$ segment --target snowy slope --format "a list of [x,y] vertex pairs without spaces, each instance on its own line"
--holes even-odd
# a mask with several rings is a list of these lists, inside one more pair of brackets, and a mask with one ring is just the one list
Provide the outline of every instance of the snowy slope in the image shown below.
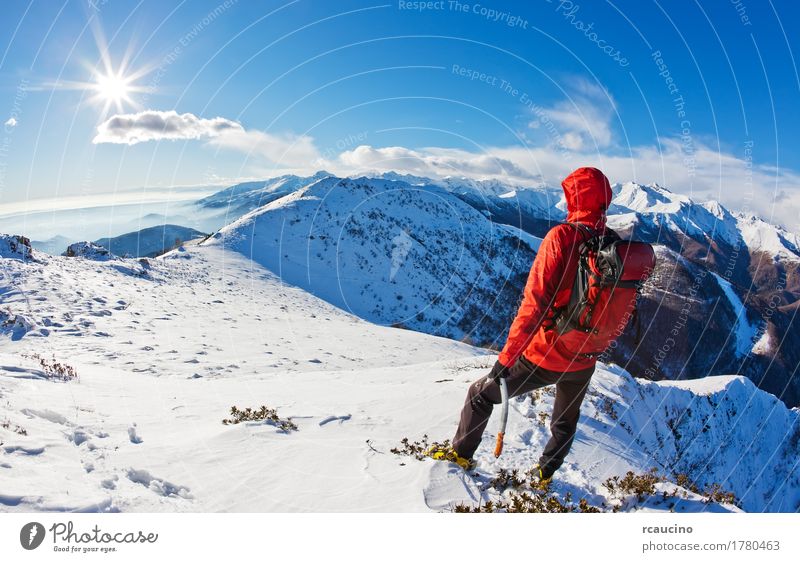
[[[178,249],[160,259],[95,261],[38,255],[35,263],[5,254],[0,261],[0,311],[26,316],[31,326],[22,333],[5,328],[0,335],[0,394],[4,406],[0,431],[0,511],[438,511],[460,494],[441,479],[441,464],[390,454],[402,437],[451,437],[468,384],[485,373],[495,359],[485,351],[446,339],[370,324],[286,283],[242,254],[217,244]],[[798,413],[741,377],[713,377],[700,381],[645,383],[612,366],[599,368],[582,410],[583,416],[574,448],[552,489],[598,504],[604,499],[603,479],[656,467],[666,472],[686,472],[699,487],[716,482],[735,492],[748,511],[796,511],[800,502],[798,474]],[[506,450],[499,461],[491,455],[494,419],[478,454],[480,482],[501,467],[528,469],[545,444],[552,391],[513,401]],[[256,407],[265,404],[297,423],[299,431],[286,433],[262,422],[223,426],[231,405]],[[78,369],[78,381],[50,381],[31,353],[65,362]],[[731,506],[706,504],[691,495],[671,507],[677,511],[731,510]],[[647,509],[669,509],[662,502]]]
[[754,343],[754,339],[758,331],[758,326],[753,325],[748,321],[746,309],[744,304],[736,293],[730,282],[724,279],[717,274],[713,274],[735,312],[736,318],[734,325],[730,328],[731,336],[735,339],[736,345],[736,350],[739,355],[745,355],[753,349]]
[[416,187],[405,182],[362,178],[344,179],[330,177],[315,182],[240,218],[203,244],[220,245],[243,254],[278,274],[281,278],[365,319],[382,324],[397,325],[458,339],[466,337],[481,343],[493,343],[509,322],[508,313],[515,306],[540,240],[508,225],[497,224],[444,189],[434,186]]

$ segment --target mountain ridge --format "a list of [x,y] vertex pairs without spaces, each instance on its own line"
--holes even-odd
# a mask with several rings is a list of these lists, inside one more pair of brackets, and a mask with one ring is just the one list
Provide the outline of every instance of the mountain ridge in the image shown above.
[[[623,333],[611,357],[638,376],[682,378],[706,374],[742,373],[793,405],[800,401],[800,383],[792,375],[796,347],[800,347],[800,332],[794,327],[796,306],[800,295],[800,255],[795,254],[794,238],[787,231],[751,217],[735,215],[716,202],[696,203],[657,184],[646,186],[630,182],[612,186],[615,197],[609,213],[609,225],[626,237],[648,241],[662,248],[654,281],[647,286],[640,306],[644,323],[643,343],[637,344],[630,332]],[[498,182],[448,178],[434,181],[418,176],[385,172],[377,177],[343,178],[327,175],[320,181],[373,183],[394,182],[408,191],[470,206],[486,219],[486,230],[505,224],[538,239],[565,216],[563,198],[555,196],[560,190],[544,187],[527,190]],[[432,333],[440,333],[489,347],[501,346],[521,293],[533,253],[518,258],[500,302],[490,296],[501,293],[499,287],[481,281],[478,286],[485,296],[471,307],[473,311],[456,331],[437,332],[442,327],[381,313],[371,309],[358,311],[373,321],[400,324]],[[327,194],[318,198],[311,216],[293,216],[288,222],[273,226],[273,245],[280,237],[277,232],[292,232],[293,245],[315,246],[304,241],[320,223],[339,215],[339,228],[363,201],[355,197],[351,204],[325,210]],[[315,252],[309,251],[292,262],[290,280],[313,292],[303,267],[326,271],[331,280],[342,274],[342,266],[329,256],[325,266],[315,262]],[[435,240],[437,218],[420,213],[420,241]],[[342,299],[323,286],[321,294],[339,306],[349,306],[362,297]],[[275,210],[292,201],[291,192],[261,208]],[[475,263],[492,262],[490,253],[467,253]],[[372,258],[366,257],[348,267],[351,272],[360,272]],[[438,302],[432,295],[428,304],[436,318]],[[270,262],[275,271],[289,271],[276,259]],[[659,358],[665,345],[670,350],[669,357]],[[294,176],[294,184],[314,185]],[[392,248],[379,250],[386,259]],[[666,335],[677,329],[679,339]],[[444,277],[423,284],[443,283]],[[493,318],[489,326],[480,326],[489,317]],[[328,232],[329,241],[341,236]],[[698,298],[685,298],[694,291]],[[414,300],[419,310],[426,306]],[[368,229],[368,217],[361,226]],[[535,253],[535,244],[527,246]]]

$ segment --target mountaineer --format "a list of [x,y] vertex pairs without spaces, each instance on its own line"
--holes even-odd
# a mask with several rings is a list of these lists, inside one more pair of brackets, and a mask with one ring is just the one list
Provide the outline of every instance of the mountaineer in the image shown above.
[[547,483],[562,464],[571,447],[576,432],[581,404],[587,391],[598,357],[622,331],[631,317],[636,317],[636,298],[640,288],[655,266],[653,248],[647,243],[625,241],[606,226],[606,211],[613,197],[609,181],[597,168],[583,167],[570,174],[562,183],[568,210],[567,221],[550,229],[542,241],[530,271],[519,310],[510,328],[506,343],[489,374],[476,381],[470,386],[452,445],[436,445],[427,452],[433,459],[453,461],[465,469],[475,468],[473,456],[478,447],[494,406],[501,402],[501,379],[505,379],[508,396],[513,397],[550,385],[557,386],[551,420],[551,436],[536,466],[540,483]]

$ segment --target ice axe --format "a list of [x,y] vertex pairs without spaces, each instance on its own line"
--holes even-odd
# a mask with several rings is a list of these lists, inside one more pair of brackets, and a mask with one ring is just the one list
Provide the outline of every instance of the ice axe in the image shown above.
[[505,378],[500,378],[499,382],[501,397],[501,407],[500,430],[497,435],[495,451],[494,453],[496,458],[499,458],[503,449],[503,441],[508,419],[508,390]]

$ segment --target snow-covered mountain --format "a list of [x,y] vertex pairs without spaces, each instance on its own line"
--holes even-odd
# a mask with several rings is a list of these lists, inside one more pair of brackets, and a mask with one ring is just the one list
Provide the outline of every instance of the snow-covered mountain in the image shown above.
[[[282,277],[370,320],[388,324],[396,323],[431,333],[459,337],[466,335],[477,345],[502,344],[533,254],[521,252],[499,254],[499,260],[480,246],[488,239],[461,229],[459,214],[469,218],[464,222],[500,236],[494,247],[513,246],[513,226],[537,238],[566,216],[561,188],[511,186],[495,180],[481,181],[453,177],[438,180],[389,172],[373,177],[340,179],[322,172],[310,177],[285,176],[271,181],[232,187],[210,200],[232,209],[249,209],[267,197],[274,201],[241,220],[256,226],[261,238],[253,238],[253,253]],[[644,292],[641,304],[643,337],[637,345],[633,329],[623,334],[610,356],[638,377],[679,379],[738,372],[792,405],[800,403],[800,380],[792,376],[800,357],[800,330],[794,325],[800,292],[800,257],[796,235],[762,220],[730,212],[716,202],[699,203],[657,185],[614,184],[614,200],[609,212],[609,223],[623,235],[656,243],[660,259],[655,276]],[[394,282],[392,260],[405,263],[414,280],[402,275],[403,283]],[[427,201],[439,201],[449,210],[431,213]],[[431,263],[419,251],[433,249],[442,258]],[[222,230],[225,235],[243,226],[241,222]],[[469,307],[461,313],[459,294]],[[383,193],[394,185],[394,199]],[[404,192],[409,201],[401,201],[395,194]],[[474,277],[477,291],[469,290]],[[528,246],[535,250],[536,238]]]
[[[614,199],[608,212],[611,226],[624,232],[636,227],[637,234],[655,236],[660,243],[670,243],[675,233],[695,238],[700,244],[710,242],[741,246],[751,253],[766,253],[778,260],[800,261],[800,237],[755,215],[729,211],[717,201],[697,202],[687,196],[675,193],[657,184],[644,185],[633,182],[612,185]],[[560,187],[511,185],[498,180],[476,180],[464,177],[448,177],[436,179],[393,172],[383,172],[366,178],[405,182],[420,189],[437,188],[445,189],[486,214],[490,213],[494,221],[517,226],[540,238],[553,223],[563,221],[566,216],[563,194]],[[231,221],[246,213],[325,177],[335,177],[327,172],[321,171],[311,176],[287,175],[261,181],[238,184],[198,201],[197,205],[203,209],[224,208]],[[680,243],[673,249],[679,250]]]
[[197,201],[194,206],[205,214],[210,213],[210,220],[216,220],[220,227],[232,222],[243,215],[325,177],[330,176],[329,172],[321,171],[309,176],[284,175],[261,181],[253,181],[234,185]]
[[[484,374],[495,359],[488,351],[426,334],[376,325],[341,310],[278,277],[250,254],[271,231],[262,228],[282,214],[287,225],[322,193],[322,184],[246,218],[204,245],[182,247],[156,259],[109,259],[101,262],[32,252],[24,239],[0,237],[0,394],[4,400],[0,433],[1,511],[436,511],[499,497],[495,489],[480,490],[501,468],[527,470],[547,440],[552,388],[513,401],[503,457],[495,459],[492,453],[496,420],[491,421],[479,452],[476,477],[454,476],[446,464],[391,455],[403,437],[443,439],[452,436],[468,383]],[[622,510],[727,511],[797,511],[800,507],[799,414],[741,376],[711,377],[698,381],[650,382],[635,378],[616,365],[600,365],[584,402],[575,446],[551,487],[554,494],[595,505],[613,501],[603,483],[607,478],[655,468],[674,484],[658,484],[658,492],[672,490],[682,472],[688,485],[702,489],[717,483],[737,496],[738,506],[707,502],[689,490],[667,501],[659,493],[640,502],[629,496]],[[232,407],[269,407],[298,426],[298,431],[285,431],[268,422],[222,423]],[[367,188],[354,180],[329,198],[343,203]],[[382,191],[375,188],[370,199],[404,197],[390,181]],[[77,377],[63,382],[54,363],[74,367]],[[480,236],[478,225],[464,220],[465,232]]]
[[437,335],[489,344],[501,337],[518,302],[539,239],[506,225],[496,223],[443,188],[429,185],[421,188],[402,181],[370,178],[346,178],[326,177],[299,189],[236,220],[203,244],[218,244],[244,254],[279,275],[285,281],[305,289],[335,305],[368,320],[387,325],[397,325]]
[[170,224],[164,224],[110,238],[103,238],[95,241],[96,244],[105,247],[112,253],[119,256],[142,257],[154,257],[174,248],[185,242],[205,236],[205,234],[194,229]]
[[705,252],[716,251],[715,244],[725,244],[733,247],[741,246],[751,253],[764,252],[779,260],[800,261],[800,238],[779,226],[773,225],[755,216],[731,212],[716,201],[698,203],[686,196],[672,192],[658,184],[644,185],[630,182],[613,186],[614,198],[609,213],[612,228],[623,230],[637,228],[651,234],[653,230],[659,231],[662,240],[674,233],[688,236],[707,248]]
[[629,183],[613,186],[615,197],[610,211],[610,225],[619,232],[652,242],[664,244],[687,258],[703,265],[739,287],[748,294],[758,295],[768,300],[777,299],[780,305],[793,304],[800,296],[800,237],[780,227],[755,216],[730,211],[715,201],[696,203],[686,196],[674,193],[656,184],[645,186]]

